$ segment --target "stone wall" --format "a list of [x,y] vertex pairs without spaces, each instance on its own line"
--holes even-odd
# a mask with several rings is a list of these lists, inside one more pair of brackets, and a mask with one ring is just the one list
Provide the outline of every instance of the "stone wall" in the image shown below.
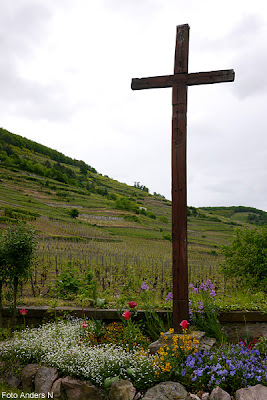
[[[239,311],[235,312],[224,312],[220,314],[219,319],[226,334],[228,341],[234,343],[239,340],[243,340],[249,336],[253,339],[262,335],[267,337],[267,313],[256,312],[252,311]],[[31,327],[40,325],[42,323],[55,319],[55,312],[58,317],[68,314],[77,317],[82,318],[86,315],[86,318],[92,318],[102,320],[106,322],[121,321],[116,309],[103,309],[85,308],[83,314],[81,308],[75,307],[57,307],[53,309],[46,306],[42,306],[40,307],[26,307],[28,311],[26,318],[26,325]],[[9,326],[11,323],[11,312],[8,308],[4,308],[3,313],[3,320],[4,326]],[[167,318],[168,311],[158,311],[157,314],[164,320],[168,319]],[[137,319],[141,320],[146,318],[143,311],[138,311]],[[17,322],[22,325],[24,321],[18,310],[18,315]]]

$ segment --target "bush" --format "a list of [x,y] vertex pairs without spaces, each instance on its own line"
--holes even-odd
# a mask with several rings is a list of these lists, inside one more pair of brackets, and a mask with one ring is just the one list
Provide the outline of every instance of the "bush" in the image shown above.
[[138,207],[136,203],[130,199],[125,197],[120,197],[115,200],[115,208],[118,209],[123,210],[136,212],[138,211]]
[[164,239],[169,241],[172,242],[172,234],[170,233],[166,233],[162,234],[162,236]]
[[53,287],[57,296],[62,299],[74,299],[78,295],[84,295],[90,300],[96,301],[97,287],[97,283],[95,277],[93,273],[90,269],[87,269],[84,274],[81,274],[80,271],[69,262],[62,270]]
[[168,222],[169,222],[167,217],[165,216],[160,216],[159,218],[160,222],[162,222],[168,224]]
[[148,217],[155,220],[156,219],[156,215],[152,212],[148,212],[147,215]]
[[13,326],[15,326],[16,310],[17,294],[19,282],[27,280],[30,275],[31,269],[31,264],[35,255],[36,245],[35,233],[33,230],[22,224],[11,226],[3,232],[0,243],[1,253],[1,261],[0,265],[1,277],[1,283],[7,281],[13,285]]
[[221,268],[226,278],[236,278],[240,285],[257,291],[261,290],[266,293],[267,291],[267,230],[266,226],[261,228],[253,229],[249,228],[235,229],[233,238],[230,244],[221,248],[225,257],[225,261]]
[[73,209],[71,209],[70,214],[71,217],[75,219],[76,218],[79,216],[79,211],[75,208]]

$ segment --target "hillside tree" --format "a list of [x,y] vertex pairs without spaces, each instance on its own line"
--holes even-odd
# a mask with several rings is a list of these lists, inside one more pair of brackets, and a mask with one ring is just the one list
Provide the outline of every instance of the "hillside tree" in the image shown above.
[[261,290],[267,293],[267,226],[260,228],[252,228],[248,227],[235,229],[233,237],[229,245],[222,246],[222,250],[225,258],[225,260],[222,266],[222,271],[227,278],[236,278],[240,286],[246,287],[255,290]]
[[5,278],[13,287],[13,314],[12,325],[15,326],[16,315],[17,295],[18,287],[19,283],[28,279],[30,275],[32,261],[33,261],[36,249],[36,242],[35,233],[33,230],[22,224],[20,224],[11,226],[3,232],[1,239],[1,251],[2,267],[5,272]]

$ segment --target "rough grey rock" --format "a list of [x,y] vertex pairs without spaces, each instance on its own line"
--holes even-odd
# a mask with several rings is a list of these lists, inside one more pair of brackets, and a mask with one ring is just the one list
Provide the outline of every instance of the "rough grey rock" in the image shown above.
[[37,393],[41,393],[47,395],[47,393],[52,391],[52,386],[55,380],[58,379],[58,372],[56,368],[52,368],[41,366],[37,371],[37,372],[35,376],[35,392]]
[[236,400],[266,400],[267,398],[267,387],[260,384],[257,385],[252,387],[240,389],[236,391],[236,397],[235,395]]
[[202,400],[199,398],[200,397],[194,394],[191,394],[190,392],[190,399],[195,400]]
[[210,400],[231,400],[231,398],[229,394],[225,391],[219,387],[218,386],[214,389],[213,389],[210,395]]
[[[172,344],[173,336],[178,335],[178,339],[183,335],[179,334],[172,333],[174,334],[172,334],[168,332],[164,333],[158,340],[152,343],[148,346],[148,348],[151,354],[155,354],[165,343],[169,346],[173,345]],[[205,332],[200,331],[196,331],[189,335],[191,338],[194,333],[195,335],[195,339],[199,341],[199,345],[195,347],[201,350],[208,350],[216,343],[216,339],[210,338],[205,337]],[[167,340],[163,339],[167,337]]]
[[21,382],[21,380],[19,376],[15,373],[11,371],[7,373],[5,377],[5,381],[8,385],[12,387],[17,388],[20,386]]
[[17,388],[20,386],[21,382],[21,378],[14,372],[13,371],[11,366],[10,363],[3,361],[0,363],[1,372],[0,370],[0,383],[6,383],[11,386]]
[[34,391],[34,384],[35,378],[37,371],[40,367],[38,364],[30,364],[23,368],[23,369],[21,373],[21,377],[23,390],[31,392],[32,391]]
[[205,392],[207,393],[203,393],[201,397],[201,400],[209,400],[209,393]]
[[149,389],[148,390],[143,398],[143,400],[178,400],[176,399],[183,400],[190,400],[190,396],[185,389],[180,383],[174,382],[163,382]]
[[89,382],[87,381],[82,381],[68,376],[62,379],[62,384],[66,393],[68,400],[106,400],[106,395],[104,391],[102,389],[98,388]]
[[112,400],[133,400],[135,396],[136,390],[130,381],[126,380],[120,380],[118,381],[113,383],[110,389],[109,395],[109,399]]
[[216,339],[214,338],[203,337],[200,341],[198,348],[198,350],[205,351],[209,351],[216,343]]
[[64,397],[64,390],[62,382],[62,378],[58,378],[53,384],[51,390],[52,395],[53,393],[53,398],[58,399],[56,398],[60,398],[60,399]]

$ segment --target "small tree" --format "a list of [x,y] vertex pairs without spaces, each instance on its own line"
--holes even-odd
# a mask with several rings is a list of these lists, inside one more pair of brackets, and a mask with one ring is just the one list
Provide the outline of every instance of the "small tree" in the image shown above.
[[6,276],[11,284],[13,285],[13,327],[15,326],[16,312],[17,297],[18,285],[20,281],[27,280],[30,274],[31,265],[36,249],[36,241],[34,231],[21,224],[12,226],[3,232],[2,239],[2,257],[4,270],[6,271]]
[[74,208],[72,209],[71,209],[70,213],[71,217],[75,219],[76,218],[79,216],[79,212],[78,209]]
[[237,278],[240,284],[248,288],[260,290],[267,292],[267,227],[253,229],[249,228],[235,229],[233,237],[230,244],[222,247],[222,250],[226,260],[222,266],[222,271],[226,277],[233,277]]
[[6,282],[7,276],[7,272],[5,266],[3,256],[2,243],[0,240],[0,328],[4,327],[3,326],[2,307],[2,294],[3,286]]

